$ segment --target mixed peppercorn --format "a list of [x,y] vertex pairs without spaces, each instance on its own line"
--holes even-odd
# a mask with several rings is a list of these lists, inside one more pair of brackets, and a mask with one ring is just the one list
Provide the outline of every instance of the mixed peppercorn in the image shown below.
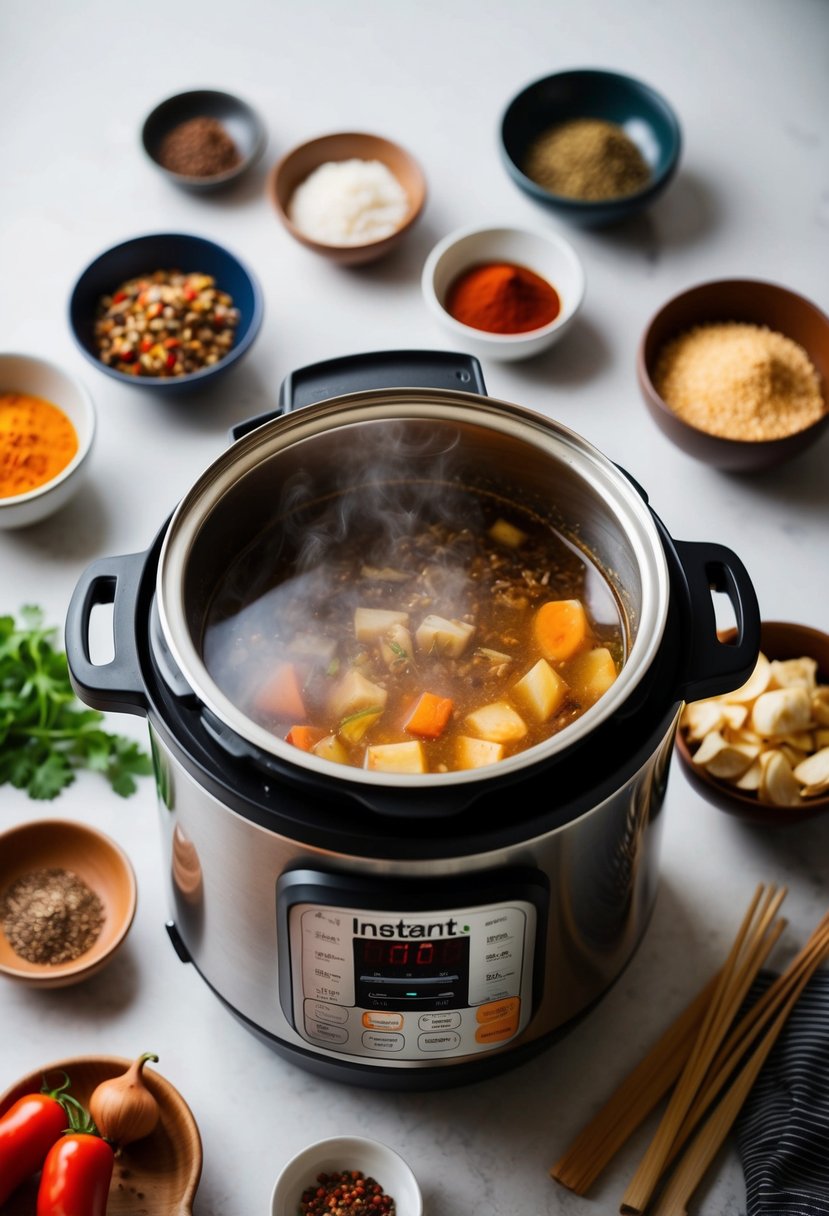
[[394,1199],[384,1193],[382,1186],[371,1177],[367,1177],[360,1171],[343,1171],[330,1173],[319,1173],[315,1184],[303,1191],[297,1216],[344,1216],[348,1214],[361,1213],[365,1216],[395,1216],[396,1208]]
[[200,273],[159,270],[151,274],[129,280],[100,300],[94,331],[100,359],[107,365],[125,374],[167,378],[185,375],[219,362],[231,350],[240,313],[228,294],[218,289],[212,276]]

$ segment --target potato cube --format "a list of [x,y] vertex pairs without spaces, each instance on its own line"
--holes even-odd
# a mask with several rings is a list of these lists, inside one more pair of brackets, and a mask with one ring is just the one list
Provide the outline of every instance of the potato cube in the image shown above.
[[311,750],[316,756],[333,762],[346,764],[348,761],[348,754],[345,748],[335,735],[328,735],[315,744]]
[[527,538],[526,534],[514,525],[499,517],[489,529],[489,535],[492,539],[508,548],[518,548]]
[[427,769],[421,744],[417,741],[369,746],[366,753],[365,767],[372,771],[408,773],[425,773]]
[[380,650],[384,661],[392,672],[398,672],[404,669],[413,657],[413,646],[410,632],[403,624],[394,624],[380,641]]
[[458,769],[470,769],[484,766],[503,759],[504,749],[502,744],[468,736],[460,736],[456,742],[455,757]]
[[354,614],[354,630],[357,640],[365,642],[371,642],[384,636],[395,625],[407,625],[409,618],[408,612],[362,607],[358,607]]
[[462,655],[474,632],[474,626],[461,620],[449,619],[429,614],[417,629],[415,637],[419,649],[427,653],[435,653],[457,658]]
[[567,670],[569,686],[586,703],[592,706],[611,686],[617,677],[616,665],[608,649],[602,647],[587,651],[575,658],[568,666]]
[[388,694],[386,689],[370,681],[355,669],[350,669],[336,684],[329,697],[328,705],[331,716],[337,719],[342,719],[361,710],[375,707],[381,710],[385,707]]
[[340,723],[338,733],[340,737],[350,744],[357,744],[366,732],[382,715],[382,711],[375,711],[375,707],[369,707],[368,709],[362,710],[348,716]]
[[527,726],[517,712],[507,702],[497,702],[485,706],[466,716],[466,722],[470,729],[481,738],[490,742],[499,743],[515,742],[523,738],[527,733]]
[[560,707],[568,693],[568,685],[553,669],[546,660],[540,659],[535,665],[512,689],[512,695],[537,721],[547,721]]

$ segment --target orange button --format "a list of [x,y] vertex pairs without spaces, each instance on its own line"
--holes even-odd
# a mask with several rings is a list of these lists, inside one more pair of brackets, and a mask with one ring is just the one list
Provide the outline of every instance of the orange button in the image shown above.
[[476,1010],[476,1020],[480,1023],[488,1023],[510,1019],[517,1023],[520,1006],[520,997],[511,997],[503,1000],[482,1005]]
[[482,1044],[492,1044],[504,1041],[512,1037],[518,1029],[518,1020],[517,1016],[497,1022],[492,1022],[478,1027],[475,1034],[475,1041]]
[[379,1011],[365,1011],[362,1016],[362,1025],[368,1029],[380,1030],[400,1030],[403,1026],[403,1015],[399,1013]]

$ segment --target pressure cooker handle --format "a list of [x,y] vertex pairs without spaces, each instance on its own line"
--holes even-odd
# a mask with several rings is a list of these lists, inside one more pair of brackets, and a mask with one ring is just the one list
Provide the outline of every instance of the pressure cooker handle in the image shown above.
[[299,407],[340,395],[372,389],[395,388],[431,388],[460,390],[487,395],[480,362],[471,355],[453,352],[421,350],[394,350],[358,354],[318,362],[290,373],[281,384],[279,403],[281,412],[288,412]]
[[[757,661],[760,643],[760,612],[754,588],[740,559],[727,547],[714,543],[673,541],[685,577],[690,622],[684,683],[680,684],[679,695],[689,701],[719,695],[737,688],[748,679]],[[736,637],[732,643],[724,643],[718,637],[711,590],[726,593],[736,618]]]
[[[136,618],[138,597],[147,556],[146,552],[98,559],[84,570],[71,599],[66,619],[65,645],[71,681],[80,699],[95,709],[145,715],[148,705],[136,644],[139,631]],[[114,658],[107,663],[97,664],[92,662],[89,643],[91,614],[95,606],[113,604],[113,626]]]

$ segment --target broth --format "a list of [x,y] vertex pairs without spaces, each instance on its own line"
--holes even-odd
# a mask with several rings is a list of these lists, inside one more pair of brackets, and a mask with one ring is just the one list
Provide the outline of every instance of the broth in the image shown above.
[[545,741],[584,713],[611,685],[626,657],[622,612],[609,584],[592,559],[544,519],[489,492],[432,484],[381,489],[388,510],[364,487],[284,518],[254,541],[222,575],[208,610],[202,646],[205,667],[221,690],[246,716],[288,742],[331,761],[387,772],[442,772],[482,766]]

